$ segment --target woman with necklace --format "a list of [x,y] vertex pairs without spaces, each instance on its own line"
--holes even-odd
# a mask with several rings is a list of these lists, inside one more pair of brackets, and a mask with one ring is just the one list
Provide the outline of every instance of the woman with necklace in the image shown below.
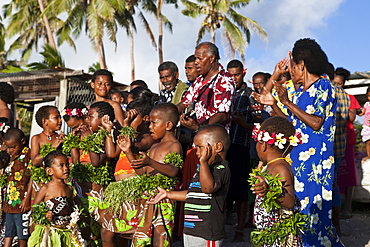
[[[302,86],[297,90],[292,100],[288,99],[286,89],[278,83],[274,84],[280,100],[288,109],[288,119],[292,122],[293,126],[303,134],[303,144],[294,149],[290,155],[295,179],[295,191],[302,204],[302,213],[308,215],[309,223],[306,230],[302,236],[303,246],[343,246],[332,223],[331,217],[332,213],[332,195],[334,168],[334,158],[333,145],[335,129],[335,114],[337,105],[334,87],[324,74],[328,67],[328,60],[326,55],[318,44],[313,39],[301,39],[296,42],[292,51],[289,55],[289,71],[294,83],[302,82]],[[257,100],[272,105],[274,111],[279,115],[284,117],[270,93],[264,95],[254,95]]]

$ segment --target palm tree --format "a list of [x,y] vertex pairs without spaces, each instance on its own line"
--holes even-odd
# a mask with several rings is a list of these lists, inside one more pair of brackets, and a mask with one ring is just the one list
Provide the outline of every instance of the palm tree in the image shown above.
[[[42,0],[12,0],[10,3],[3,6],[4,13],[4,17],[8,19],[9,23],[6,29],[6,34],[8,38],[17,37],[11,45],[10,44],[9,52],[13,52],[15,50],[21,50],[21,61],[27,61],[33,49],[37,51],[41,39],[44,44],[48,44],[55,48],[56,46],[53,35],[59,27],[63,25],[63,21],[57,17],[58,12],[49,13],[45,13],[40,10],[44,8],[45,4]],[[74,40],[69,36],[64,39],[74,48],[75,48]]]
[[167,27],[172,34],[172,23],[162,14],[162,10],[163,4],[175,4],[176,9],[178,7],[177,2],[177,0],[157,0],[156,7],[157,8],[156,13],[156,17],[158,24],[158,48],[159,64],[163,63],[163,26]]
[[105,30],[107,33],[110,41],[117,45],[116,35],[117,29],[116,21],[115,20],[116,8],[122,5],[120,0],[53,0],[51,4],[46,9],[47,13],[55,11],[58,13],[66,12],[68,16],[64,24],[58,32],[58,36],[60,43],[63,43],[67,37],[72,33],[74,37],[78,37],[84,28],[94,46],[99,58],[99,62],[102,69],[107,69],[103,40]]
[[117,11],[116,17],[117,21],[120,25],[120,26],[125,27],[128,36],[130,41],[130,49],[131,71],[131,81],[135,80],[135,69],[134,46],[134,32],[136,32],[136,25],[134,19],[135,14],[138,12],[138,16],[143,25],[144,28],[152,42],[152,45],[157,48],[156,42],[152,31],[150,26],[141,9],[145,9],[148,13],[156,13],[156,8],[152,0],[141,0],[143,1],[135,0],[125,0],[125,8],[121,11]]
[[206,32],[211,33],[211,42],[215,43],[216,39],[216,30],[222,27],[223,33],[223,37],[229,45],[234,58],[235,53],[239,53],[244,61],[245,50],[250,41],[250,29],[256,31],[259,36],[267,40],[267,35],[263,28],[260,27],[257,22],[238,13],[237,13],[236,9],[247,6],[251,0],[197,0],[197,2],[193,2],[189,0],[181,0],[186,8],[182,12],[184,15],[195,18],[202,15],[205,15],[197,36],[196,45],[200,42]]
[[54,48],[50,46],[52,45],[45,44],[43,48],[45,50],[44,51],[39,53],[43,56],[43,61],[41,62],[34,62],[27,65],[27,67],[31,70],[38,70],[56,67],[65,67],[65,63],[60,53]]

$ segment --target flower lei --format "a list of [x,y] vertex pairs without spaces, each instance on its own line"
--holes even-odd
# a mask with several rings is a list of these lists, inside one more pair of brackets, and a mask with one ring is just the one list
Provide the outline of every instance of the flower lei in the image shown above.
[[0,123],[0,132],[6,133],[9,128],[10,130],[10,126],[8,125],[5,124],[7,123]]
[[275,145],[276,146],[280,149],[284,149],[284,145],[288,143],[289,143],[289,145],[294,147],[298,145],[298,144],[302,144],[302,138],[301,140],[302,135],[300,132],[296,132],[293,136],[285,137],[283,133],[275,133],[275,132],[271,134],[269,133],[265,130],[260,130],[260,124],[255,124],[255,126],[252,132],[252,137],[255,141],[260,142],[265,142],[271,145]]
[[62,111],[62,116],[69,115],[67,116],[74,117],[79,117],[86,116],[88,113],[88,109],[86,108],[78,109],[80,108],[67,108]]

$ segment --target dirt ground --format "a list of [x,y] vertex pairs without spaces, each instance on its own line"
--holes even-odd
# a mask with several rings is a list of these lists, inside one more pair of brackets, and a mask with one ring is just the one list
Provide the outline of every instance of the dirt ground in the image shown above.
[[[341,220],[341,227],[343,235],[341,238],[341,240],[346,247],[370,247],[370,212],[355,212],[352,218],[346,219]],[[249,235],[252,229],[244,229],[244,236],[245,242],[235,243],[231,242],[234,236],[234,232],[236,227],[235,225],[226,225],[226,238],[223,243],[221,247],[252,247],[249,241]],[[182,242],[179,241],[173,244],[174,247],[183,247]],[[234,219],[236,219],[236,214],[234,214]]]

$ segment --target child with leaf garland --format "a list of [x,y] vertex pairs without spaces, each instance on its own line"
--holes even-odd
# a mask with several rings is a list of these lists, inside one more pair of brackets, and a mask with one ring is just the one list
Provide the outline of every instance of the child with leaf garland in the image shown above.
[[91,133],[88,127],[88,113],[89,111],[86,106],[82,103],[74,102],[67,105],[62,112],[63,119],[66,123],[72,130],[72,132],[68,134],[65,138],[65,143],[64,141],[62,150],[64,154],[72,157],[72,163],[76,163],[81,162],[80,157],[80,151],[77,147],[80,139],[86,136]]
[[43,163],[47,174],[52,177],[50,182],[42,186],[36,197],[32,212],[32,220],[36,225],[28,242],[28,247],[50,246],[77,247],[86,246],[86,241],[82,239],[77,223],[80,213],[78,209],[72,210],[73,204],[73,197],[72,188],[64,182],[69,176],[69,163],[67,157],[59,150],[54,150],[45,157]]
[[[74,164],[71,170],[72,182],[77,194],[76,200],[77,204],[83,207],[87,213],[82,219],[85,225],[81,230],[84,238],[92,241],[96,244],[100,241],[98,236],[100,235],[100,225],[91,216],[98,206],[96,198],[101,198],[104,189],[112,180],[110,163],[105,153],[105,141],[106,137],[109,133],[102,128],[102,119],[106,114],[112,122],[115,116],[112,106],[106,102],[101,101],[93,103],[90,107],[86,120],[87,126],[82,121],[74,130],[74,131],[65,138],[63,149],[65,153],[72,152]],[[71,112],[79,106],[75,105],[76,108],[72,108]],[[75,110],[76,114],[80,110]]]
[[[174,163],[179,163],[177,157],[182,154],[181,146],[175,137],[175,130],[179,119],[179,115],[176,106],[170,103],[163,103],[155,106],[150,113],[150,123],[149,128],[151,137],[158,142],[153,144],[147,152],[139,152],[142,157],[132,160],[133,153],[131,149],[132,141],[128,138],[121,138],[119,144],[129,159],[138,176],[123,180],[125,183],[126,192],[123,200],[117,195],[118,203],[115,203],[115,198],[105,198],[103,207],[112,208],[113,204],[119,207],[122,205],[129,205],[126,209],[125,218],[114,218],[115,225],[119,232],[126,233],[133,233],[132,246],[144,246],[148,245],[159,246],[169,246],[171,240],[172,230],[174,223],[174,201],[167,199],[161,201],[158,205],[148,204],[148,200],[153,196],[157,186],[166,187],[166,189],[173,189],[177,182],[174,178],[177,174],[179,169]],[[121,202],[129,202],[123,204]]]
[[[130,230],[125,229],[124,231],[115,223],[127,219],[127,213],[135,211],[138,212],[136,205],[131,202],[124,201],[126,194],[126,190],[134,185],[136,179],[127,179],[137,175],[135,171],[130,165],[130,161],[140,157],[139,151],[147,151],[153,145],[154,141],[149,132],[149,115],[152,108],[151,104],[144,100],[139,99],[133,101],[128,104],[125,118],[124,125],[117,135],[110,135],[106,137],[106,144],[105,148],[107,156],[111,158],[119,157],[115,167],[114,175],[116,182],[111,183],[104,192],[104,197],[108,200],[113,197],[123,199],[118,205],[111,205],[107,208],[99,208],[96,218],[102,226],[101,233],[103,244],[105,246],[114,246],[113,238],[115,233],[119,233],[126,238],[131,238],[134,228],[130,226]],[[108,116],[104,116],[102,122],[103,126],[109,133],[114,129],[113,123],[109,120]],[[127,143],[132,143],[130,152],[125,153]],[[130,207],[130,210],[124,210]]]
[[6,185],[6,191],[3,206],[3,210],[6,214],[5,229],[5,237],[4,246],[8,247],[12,246],[13,237],[18,236],[20,247],[26,247],[29,236],[29,231],[28,227],[30,211],[30,186],[28,186],[30,182],[30,169],[32,165],[30,152],[26,144],[25,134],[19,129],[11,128],[4,134],[4,144],[10,157],[10,161],[5,170],[5,175],[7,176]]
[[302,246],[301,231],[305,223],[304,216],[300,213],[300,203],[294,192],[294,175],[291,167],[290,160],[287,156],[295,146],[301,143],[300,134],[286,118],[280,117],[273,117],[264,121],[261,126],[257,125],[253,131],[252,136],[256,142],[256,150],[261,161],[259,167],[253,170],[251,174],[250,182],[252,186],[251,190],[256,196],[254,212],[254,223],[258,229],[251,232],[251,243],[256,246]]
[[194,145],[197,150],[197,156],[200,162],[187,191],[169,191],[159,188],[159,194],[148,203],[157,203],[166,198],[181,201],[186,201],[184,206],[185,212],[184,227],[183,234],[185,247],[221,246],[224,237],[224,222],[223,209],[230,181],[230,171],[225,159],[227,151],[230,145],[229,135],[223,126],[216,124],[211,124],[200,128],[194,139]]
[[37,124],[44,130],[40,133],[35,135],[31,138],[31,158],[34,166],[40,166],[43,159],[50,151],[59,148],[62,142],[63,142],[64,134],[60,134],[56,133],[61,129],[62,122],[60,114],[57,107],[51,105],[47,105],[39,108],[36,113],[35,117]]

